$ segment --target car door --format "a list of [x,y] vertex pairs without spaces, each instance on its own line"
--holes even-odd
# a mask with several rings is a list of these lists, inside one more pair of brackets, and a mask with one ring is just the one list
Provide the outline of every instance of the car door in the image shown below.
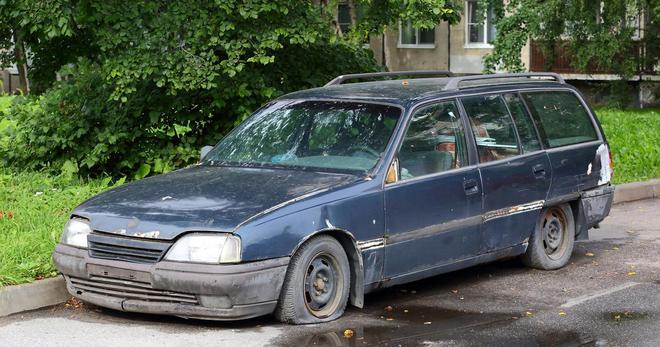
[[587,109],[574,92],[567,90],[556,90],[540,92],[523,92],[521,95],[537,125],[552,167],[553,176],[547,200],[552,204],[575,199],[582,190],[606,183],[610,181],[609,160],[605,160],[602,166],[602,155],[608,156],[604,142],[596,130],[597,127]]
[[540,210],[543,206],[549,186],[551,170],[547,156],[541,149],[538,137],[531,121],[519,96],[515,92],[502,95],[496,94],[467,97],[460,99],[470,122],[476,144],[483,187],[483,201],[482,252],[488,252],[509,247],[523,243],[531,234],[535,226]]
[[386,245],[384,276],[390,280],[410,274],[422,277],[437,266],[475,255],[479,251],[480,239],[479,226],[481,222],[480,210],[481,204],[481,186],[477,168],[468,164],[467,151],[463,124],[456,102],[452,100],[422,107],[413,113],[396,158],[398,165],[398,181],[384,187],[386,219]]

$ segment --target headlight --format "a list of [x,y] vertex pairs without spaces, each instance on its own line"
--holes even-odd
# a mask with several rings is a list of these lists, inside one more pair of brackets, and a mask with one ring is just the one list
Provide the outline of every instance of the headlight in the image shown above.
[[65,244],[81,248],[88,248],[87,238],[88,234],[92,232],[88,221],[79,218],[75,218],[70,219],[65,226],[62,237],[61,242]]
[[207,263],[233,263],[240,262],[240,252],[241,248],[240,239],[236,236],[229,234],[205,234],[198,233],[186,235],[178,240],[167,253],[165,260],[188,262]]

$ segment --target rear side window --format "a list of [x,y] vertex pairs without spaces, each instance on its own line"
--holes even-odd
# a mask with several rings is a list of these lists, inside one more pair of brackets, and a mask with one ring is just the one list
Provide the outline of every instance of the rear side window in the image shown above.
[[487,95],[462,98],[462,102],[466,110],[475,139],[480,162],[485,162],[502,159],[518,155],[519,151],[516,134],[512,120],[504,101],[500,95]]
[[414,113],[402,144],[399,154],[400,176],[402,180],[441,172],[457,168],[467,164],[465,142],[459,113],[454,102],[444,102],[433,106],[425,107]]
[[544,91],[546,92],[531,92],[522,94],[529,107],[530,111],[540,127],[541,128],[546,146],[551,148],[597,140],[598,137],[590,117],[587,111],[573,92]]
[[533,152],[541,149],[541,148],[532,120],[528,114],[523,103],[518,94],[513,93],[503,94],[503,96],[508,106],[517,128],[518,133],[522,148],[525,153]]

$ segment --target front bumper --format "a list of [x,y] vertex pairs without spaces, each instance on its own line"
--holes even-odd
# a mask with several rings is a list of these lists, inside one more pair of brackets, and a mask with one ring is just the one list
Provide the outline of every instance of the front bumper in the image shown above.
[[123,311],[172,315],[194,318],[222,320],[245,319],[272,313],[275,309],[290,257],[285,257],[241,264],[215,265],[162,261],[152,264],[142,264],[93,258],[89,257],[88,251],[58,243],[53,254],[53,259],[56,266],[64,275],[69,293],[82,300],[101,306]]

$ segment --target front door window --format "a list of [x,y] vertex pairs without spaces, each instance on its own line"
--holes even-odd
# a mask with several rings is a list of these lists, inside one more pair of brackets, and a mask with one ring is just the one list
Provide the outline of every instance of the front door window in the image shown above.
[[462,127],[458,110],[454,102],[446,102],[419,109],[413,116],[399,152],[400,176],[401,180],[438,173],[467,165],[466,151]]

